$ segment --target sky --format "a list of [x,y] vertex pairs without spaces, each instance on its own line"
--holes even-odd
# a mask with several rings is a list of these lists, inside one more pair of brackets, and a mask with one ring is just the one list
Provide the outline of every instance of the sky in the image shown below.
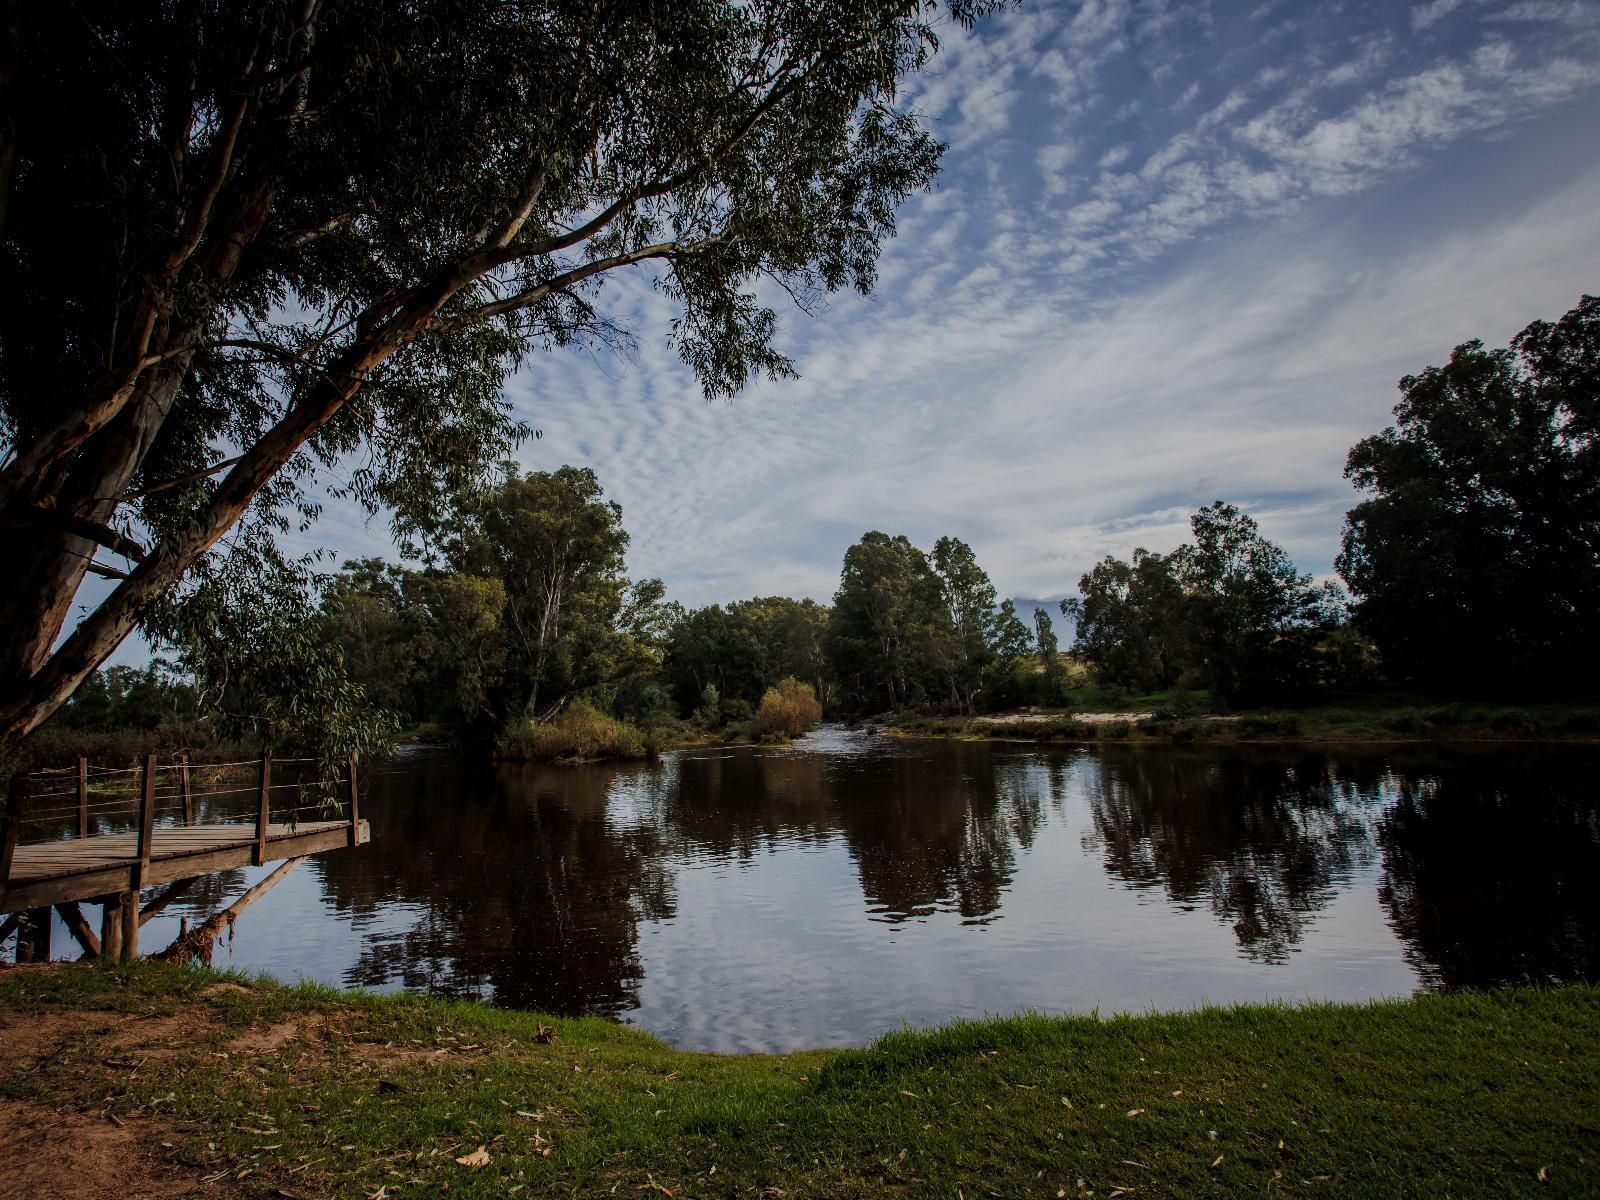
[[[1468,338],[1501,345],[1533,318],[1556,319],[1600,283],[1600,3],[1571,0],[1434,0],[1421,4],[1028,0],[968,34],[950,28],[935,68],[909,82],[905,95],[949,148],[934,188],[906,203],[872,296],[839,295],[815,318],[781,306],[779,340],[802,376],[709,404],[666,343],[667,305],[640,275],[601,294],[638,337],[628,358],[566,351],[532,361],[507,387],[519,415],[544,432],[519,454],[527,469],[588,464],[624,511],[633,576],[664,578],[672,598],[695,605],[774,593],[831,598],[845,549],[870,528],[905,534],[925,548],[944,533],[970,542],[1003,596],[1062,597],[1100,556],[1177,546],[1194,508],[1220,498],[1240,505],[1310,573],[1330,575],[1344,513],[1357,497],[1341,476],[1348,447],[1389,423],[1399,377],[1442,361]],[[394,555],[384,519],[332,505],[307,540],[349,555]]]

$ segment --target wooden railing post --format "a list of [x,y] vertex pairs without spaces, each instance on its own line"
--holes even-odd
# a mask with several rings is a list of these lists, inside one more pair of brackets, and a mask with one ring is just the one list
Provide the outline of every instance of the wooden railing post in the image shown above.
[[260,767],[259,799],[256,830],[256,841],[252,860],[255,865],[263,865],[267,860],[267,838],[270,821],[270,751],[264,751]]
[[356,755],[353,751],[349,756],[347,772],[349,817],[349,844],[352,848],[358,844],[359,832],[359,786]]
[[157,755],[147,754],[144,760],[141,781],[141,789],[138,816],[138,862],[133,881],[133,888],[135,892],[142,888],[149,869],[151,854],[157,763]]
[[194,820],[193,801],[190,773],[190,765],[187,753],[181,755],[179,767],[180,773],[180,787],[183,810],[183,818],[185,826],[191,826]]
[[24,805],[26,777],[20,773],[12,776],[8,796],[3,830],[0,830],[0,884],[9,883],[12,864]]
[[77,763],[78,837],[88,837],[89,829],[88,804],[88,785],[87,758],[79,757]]

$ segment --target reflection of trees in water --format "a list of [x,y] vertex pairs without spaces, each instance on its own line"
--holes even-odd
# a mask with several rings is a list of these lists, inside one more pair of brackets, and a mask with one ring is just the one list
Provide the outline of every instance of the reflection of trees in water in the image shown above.
[[398,978],[405,986],[456,995],[477,994],[489,987],[497,1004],[562,1013],[616,1013],[637,1005],[639,922],[673,916],[675,891],[651,829],[618,829],[607,820],[606,794],[619,770],[606,767],[514,770],[472,778],[449,766],[393,774],[375,784],[382,792],[369,807],[375,844],[362,852],[332,855],[323,860],[326,891],[339,907],[364,914],[403,903],[421,910],[413,926],[394,935],[369,931],[370,942],[347,982],[371,986]]
[[1407,948],[1407,956],[1430,988],[1474,987],[1600,979],[1600,801],[1595,796],[1593,756],[1562,753],[1539,755],[1521,751],[1513,756],[1486,753],[1436,766],[1403,787],[1378,830],[1385,870],[1379,897]]
[[1043,794],[1059,796],[1048,770],[1029,770],[1023,762],[997,760],[987,746],[943,747],[927,769],[896,772],[840,799],[838,817],[857,864],[865,897],[891,922],[921,917],[950,905],[969,923],[993,919],[1016,872],[1018,850],[1030,847],[1044,816]]
[[1060,779],[1033,759],[995,757],[989,747],[957,744],[926,753],[886,753],[846,758],[809,753],[713,753],[682,756],[668,771],[655,798],[654,821],[664,837],[681,839],[685,850],[750,860],[759,850],[794,841],[819,842],[842,833],[856,863],[865,897],[877,913],[894,921],[923,916],[949,905],[970,921],[993,917],[1014,874],[1017,849],[1029,847],[1043,818],[1042,794],[1060,794]]
[[1381,775],[1376,762],[1342,764],[1337,772],[1321,754],[1285,758],[1282,751],[1261,756],[1245,751],[1217,753],[1107,748],[1102,760],[1102,778],[1091,796],[1093,831],[1085,837],[1085,848],[1100,848],[1108,873],[1137,888],[1162,887],[1170,899],[1186,907],[1206,903],[1218,919],[1231,924],[1240,947],[1250,958],[1282,962],[1299,941],[1309,918],[1329,902],[1339,879],[1371,859],[1370,823]]

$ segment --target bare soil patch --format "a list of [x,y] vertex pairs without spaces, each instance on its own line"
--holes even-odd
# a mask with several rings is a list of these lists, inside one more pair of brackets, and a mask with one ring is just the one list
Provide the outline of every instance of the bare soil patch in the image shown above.
[[98,1115],[56,1111],[42,1105],[22,1101],[0,1100],[0,1153],[6,1165],[0,1176],[0,1200],[36,1200],[69,1196],[76,1200],[136,1200],[180,1197],[203,1194],[195,1182],[150,1156],[143,1144],[155,1131],[148,1121],[129,1121],[120,1126]]

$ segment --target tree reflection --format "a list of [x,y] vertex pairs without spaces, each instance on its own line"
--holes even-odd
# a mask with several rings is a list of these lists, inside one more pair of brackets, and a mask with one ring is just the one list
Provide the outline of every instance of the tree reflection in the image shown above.
[[1342,764],[1337,772],[1323,755],[1257,756],[1246,750],[1219,753],[1107,748],[1100,781],[1090,796],[1093,831],[1085,837],[1085,848],[1101,850],[1108,873],[1136,888],[1162,888],[1170,899],[1186,908],[1205,903],[1218,919],[1231,925],[1242,951],[1251,959],[1282,962],[1304,936],[1306,924],[1333,897],[1337,882],[1371,858],[1370,826],[1381,770],[1375,762]]
[[880,918],[897,923],[953,907],[968,924],[994,919],[1017,870],[1018,851],[1030,846],[1044,816],[1045,796],[1054,795],[1050,772],[997,758],[988,746],[943,747],[919,770],[872,771],[839,798],[839,820],[857,866],[865,896]]
[[464,783],[458,769],[426,768],[396,773],[379,782],[380,794],[370,806],[374,844],[363,852],[326,856],[325,889],[339,907],[367,915],[398,904],[415,906],[422,914],[410,927],[394,933],[374,931],[348,984],[375,985],[392,982],[451,995],[492,994],[497,1004],[564,1014],[617,1013],[636,1006],[641,967],[637,948],[639,924],[673,916],[675,893],[653,829],[617,829],[607,818],[607,794],[619,771],[609,767],[510,770]]
[[906,751],[891,745],[876,754],[847,757],[805,752],[712,752],[682,756],[659,790],[656,822],[663,838],[680,838],[688,849],[747,860],[759,851],[789,841],[820,842],[842,834],[858,870],[864,895],[876,917],[901,922],[949,908],[969,921],[991,920],[1014,876],[1018,850],[1030,846],[1044,815],[1044,796],[1060,794],[1060,781],[1031,757],[995,755],[990,746],[950,745]]
[[1543,756],[1484,754],[1438,766],[1402,785],[1378,832],[1385,865],[1380,898],[1425,985],[1434,988],[1481,987],[1600,979],[1600,805],[1594,789],[1592,760],[1556,751]]

